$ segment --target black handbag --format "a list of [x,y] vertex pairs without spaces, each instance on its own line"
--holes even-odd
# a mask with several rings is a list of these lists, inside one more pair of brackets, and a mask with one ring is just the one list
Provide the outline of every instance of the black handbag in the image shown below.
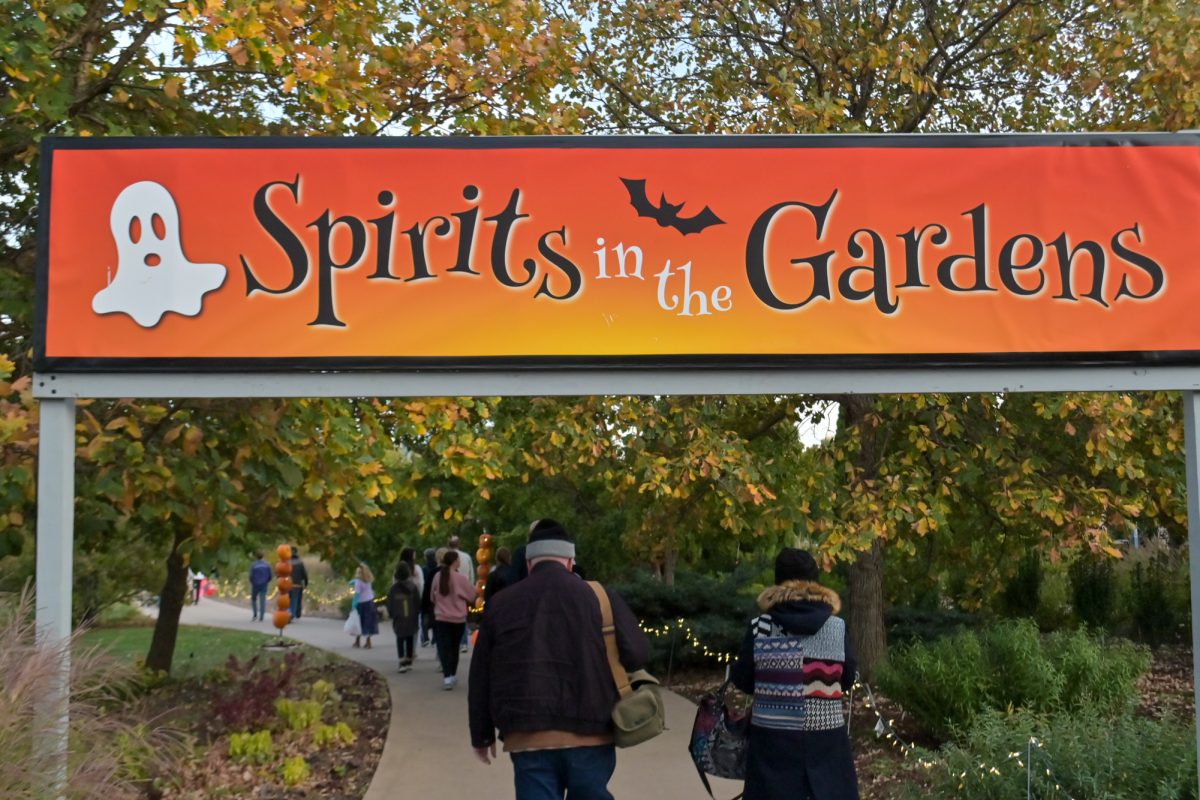
[[[700,700],[689,744],[689,752],[705,787],[711,798],[713,793],[707,776],[745,780],[750,718],[749,710],[740,714],[731,711],[726,704],[726,693],[731,681],[726,680],[717,691],[708,693]],[[740,794],[732,800],[740,798]]]

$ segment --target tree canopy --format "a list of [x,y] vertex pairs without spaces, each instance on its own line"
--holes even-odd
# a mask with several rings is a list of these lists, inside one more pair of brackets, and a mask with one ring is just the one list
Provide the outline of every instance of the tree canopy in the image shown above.
[[[982,604],[1018,552],[1035,547],[1055,558],[1082,549],[1109,552],[1116,534],[1135,521],[1183,525],[1182,439],[1177,396],[1149,394],[857,397],[640,397],[91,402],[79,408],[77,574],[99,603],[122,590],[175,586],[189,553],[237,553],[272,537],[301,543],[336,561],[479,527],[516,532],[534,516],[559,515],[590,534],[597,565],[615,572],[644,563],[668,581],[679,568],[728,570],[739,557],[798,541],[816,547],[827,564],[848,563],[854,641],[868,669],[883,651],[884,563],[935,553],[944,570],[973,564],[962,601]],[[1200,35],[1189,0],[878,2],[742,0],[631,0],[621,3],[436,0],[287,0],[277,3],[140,0],[65,2],[3,0],[0,25],[0,367],[6,381],[0,396],[0,558],[32,541],[35,410],[29,391],[38,142],[46,135],[410,135],[572,133],[756,133],[1167,130],[1196,126]],[[837,436],[818,448],[804,445],[796,427],[834,402],[840,410]],[[101,591],[112,562],[133,555],[138,579]],[[172,613],[166,613],[155,665],[169,667]]]

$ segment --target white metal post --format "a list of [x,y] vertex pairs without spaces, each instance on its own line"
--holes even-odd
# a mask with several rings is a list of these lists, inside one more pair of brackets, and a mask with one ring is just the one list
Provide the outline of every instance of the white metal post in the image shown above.
[[47,777],[51,797],[60,794],[67,776],[70,652],[64,645],[71,633],[72,608],[75,434],[75,401],[67,398],[41,399],[40,411],[38,457],[36,573],[36,624],[38,645],[61,651],[45,702],[38,711],[35,734],[38,751],[48,757],[55,766]]
[[[1200,419],[1200,393],[1188,391],[1183,394],[1185,417],[1185,450],[1187,481],[1187,500],[1189,543],[1191,610],[1192,623],[1194,696],[1196,707],[1200,710],[1200,450],[1197,424]],[[1196,736],[1197,758],[1200,763],[1200,713],[1196,718]]]

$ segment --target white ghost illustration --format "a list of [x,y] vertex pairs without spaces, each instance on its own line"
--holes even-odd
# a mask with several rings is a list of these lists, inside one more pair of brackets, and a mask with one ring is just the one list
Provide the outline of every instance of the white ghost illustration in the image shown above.
[[227,268],[220,264],[190,262],[183,253],[180,235],[178,210],[173,197],[165,187],[153,181],[142,181],[126,187],[117,197],[111,210],[110,225],[118,250],[117,272],[108,285],[93,297],[92,308],[98,314],[125,313],[142,327],[154,327],[168,311],[186,316],[195,316],[200,313],[203,295],[222,286],[227,274]]

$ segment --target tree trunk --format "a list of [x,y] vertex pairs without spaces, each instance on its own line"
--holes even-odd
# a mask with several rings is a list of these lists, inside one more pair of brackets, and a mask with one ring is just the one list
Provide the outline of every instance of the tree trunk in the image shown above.
[[674,547],[669,545],[666,551],[663,564],[663,581],[666,586],[674,586],[675,580],[676,568],[678,560],[678,553]]
[[[848,624],[850,643],[858,662],[858,668],[864,679],[870,679],[887,650],[883,593],[883,553],[882,538],[876,538],[869,551],[862,552],[850,568],[848,585],[850,605]],[[858,481],[874,481],[878,476],[877,428],[868,417],[874,404],[872,396],[849,396],[841,400],[842,428],[847,436],[857,435],[862,445],[855,459],[855,467],[859,470]],[[849,491],[855,491],[857,487],[851,486]]]
[[145,664],[147,669],[169,673],[172,665],[182,608],[189,588],[187,584],[187,566],[180,548],[187,537],[180,531],[176,531],[171,552],[167,560],[167,572],[165,582],[160,595],[158,615]]
[[869,551],[863,552],[850,567],[848,584],[850,605],[848,628],[850,643],[858,664],[858,669],[864,679],[871,680],[876,668],[886,654],[887,647],[884,621],[883,576],[883,549],[881,540],[876,540]]

